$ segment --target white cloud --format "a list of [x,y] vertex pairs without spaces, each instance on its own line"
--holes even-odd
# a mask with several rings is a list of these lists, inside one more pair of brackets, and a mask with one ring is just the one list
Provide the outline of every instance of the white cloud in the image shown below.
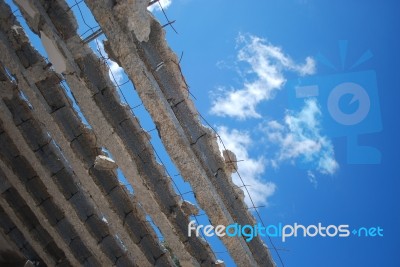
[[[224,126],[218,127],[218,132],[226,147],[228,149],[234,152],[238,161],[238,170],[243,180],[244,184],[249,186],[247,187],[253,201],[256,206],[264,205],[268,205],[268,198],[272,196],[276,189],[276,185],[271,182],[264,182],[262,179],[262,175],[265,170],[266,162],[264,158],[260,157],[256,159],[249,157],[248,150],[252,144],[252,141],[249,134],[235,129],[230,130]],[[232,176],[233,182],[238,186],[244,186],[238,175],[235,172]],[[246,191],[244,189],[245,197],[245,201],[248,206],[252,206]],[[220,143],[220,149],[223,150],[223,149]]]
[[311,58],[307,56],[305,64],[297,64],[279,48],[258,37],[249,35],[239,35],[237,42],[242,47],[238,52],[237,58],[239,62],[244,62],[250,65],[250,70],[246,73],[256,77],[252,79],[244,81],[243,88],[239,89],[230,89],[220,88],[215,99],[212,104],[211,113],[217,115],[234,117],[239,119],[252,118],[260,118],[261,116],[255,109],[260,102],[274,98],[275,92],[281,89],[286,80],[282,72],[288,70],[293,71],[301,75],[311,74],[315,72],[315,61]]
[[162,6],[164,10],[168,8],[172,3],[172,0],[159,0],[159,3],[155,3],[147,8],[151,12],[155,11],[159,11],[161,10],[160,5],[161,3],[161,7]]
[[281,162],[287,160],[291,161],[298,159],[305,163],[314,165],[315,169],[321,173],[326,174],[332,174],[336,172],[339,166],[335,159],[333,146],[329,138],[321,134],[320,126],[321,112],[315,99],[307,99],[304,106],[298,113],[288,111],[282,124],[276,121],[270,121],[262,127],[266,133],[269,140],[274,144],[278,145],[278,152],[271,164],[276,166]]
[[[111,60],[108,60],[109,64],[109,76],[111,80],[115,83],[121,84],[123,80],[123,76],[124,72],[123,68],[122,68],[115,62]],[[115,82],[114,80],[115,78]]]
[[314,187],[316,189],[318,185],[318,183],[317,179],[315,175],[312,171],[308,170],[310,171],[307,171],[307,175],[310,182]]
[[[123,82],[124,76],[124,70],[115,62],[109,59],[107,59],[107,62],[109,66],[109,76],[112,82],[115,84],[115,83],[120,84]],[[97,43],[100,55],[106,58],[108,58],[108,55],[104,49],[104,46],[101,40],[97,39],[96,42]]]

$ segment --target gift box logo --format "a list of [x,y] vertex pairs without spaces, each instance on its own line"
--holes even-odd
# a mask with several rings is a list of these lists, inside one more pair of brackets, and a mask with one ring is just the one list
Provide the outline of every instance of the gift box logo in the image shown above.
[[291,109],[298,110],[304,105],[305,98],[313,97],[317,99],[320,105],[323,120],[321,126],[328,137],[346,137],[347,141],[347,163],[352,164],[379,164],[381,160],[381,153],[377,148],[363,144],[359,144],[359,136],[365,134],[370,134],[380,132],[382,128],[377,81],[375,70],[363,70],[357,71],[358,67],[372,57],[372,53],[368,49],[349,69],[345,66],[347,47],[347,41],[340,41],[339,44],[340,55],[342,64],[342,70],[338,72],[336,67],[325,57],[322,55],[317,56],[317,61],[329,67],[336,72],[330,75],[302,77],[294,81],[288,81],[287,85],[289,97],[289,105]]

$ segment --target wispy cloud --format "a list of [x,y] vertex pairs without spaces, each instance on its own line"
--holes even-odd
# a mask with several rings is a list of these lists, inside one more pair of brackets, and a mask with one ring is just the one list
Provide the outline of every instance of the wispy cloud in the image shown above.
[[312,58],[307,57],[304,64],[297,64],[287,55],[280,48],[269,43],[264,39],[250,35],[238,35],[237,43],[240,48],[237,55],[238,61],[247,63],[250,67],[249,71],[246,73],[245,77],[255,76],[255,78],[245,78],[242,88],[238,89],[232,88],[231,89],[221,88],[216,93],[216,97],[212,104],[211,113],[216,115],[233,117],[238,119],[255,118],[261,118],[261,115],[256,111],[256,107],[260,102],[274,98],[275,92],[283,87],[286,80],[284,76],[284,71],[293,71],[301,75],[311,74],[315,72],[315,63]]
[[314,187],[316,189],[318,186],[318,181],[315,175],[312,171],[308,170],[307,173],[308,178],[310,182]]
[[[252,145],[252,141],[249,133],[237,130],[238,129],[229,129],[224,126],[218,127],[218,132],[227,149],[235,153],[238,161],[238,170],[242,177],[244,184],[249,186],[247,187],[253,201],[256,206],[264,205],[268,205],[268,198],[272,196],[276,189],[276,185],[271,182],[266,182],[262,180],[262,174],[264,173],[267,161],[264,158],[260,157],[256,159],[250,157],[248,150]],[[232,178],[233,182],[238,186],[244,186],[237,173],[233,173]],[[245,201],[247,205],[251,206],[250,200],[245,190]],[[224,148],[220,147],[221,151]]]
[[161,3],[161,7],[162,5],[163,9],[167,9],[172,3],[172,0],[159,0],[159,3],[155,3],[152,5],[148,7],[148,10],[152,12],[155,11],[159,11],[161,10],[160,5]]
[[[107,59],[107,62],[109,66],[109,76],[111,80],[115,85],[115,83],[119,84],[123,81],[124,77],[124,70],[115,62],[109,59]],[[98,40],[95,42],[97,43],[100,55],[106,58],[108,58],[108,55],[104,49],[104,45],[103,45],[102,41]]]
[[329,138],[321,134],[320,124],[321,118],[321,113],[316,99],[308,99],[301,110],[297,113],[292,111],[288,111],[282,124],[275,120],[270,121],[263,125],[263,129],[267,135],[269,141],[278,146],[278,152],[275,158],[272,162],[273,165],[277,165],[283,161],[299,160],[304,163],[311,164],[319,172],[325,174],[332,174],[336,172],[339,166],[335,159],[333,146]]

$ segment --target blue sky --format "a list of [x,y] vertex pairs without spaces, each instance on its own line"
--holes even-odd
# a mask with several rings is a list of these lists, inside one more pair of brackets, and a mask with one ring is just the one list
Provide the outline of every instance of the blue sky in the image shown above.
[[[400,255],[394,251],[400,244],[398,240],[400,220],[398,189],[400,176],[395,167],[399,160],[399,147],[397,122],[399,91],[399,40],[397,36],[400,24],[399,3],[395,1],[316,1],[312,0],[262,1],[207,1],[173,0],[167,11],[169,18],[177,21],[175,25],[179,35],[167,28],[167,38],[178,55],[183,51],[182,69],[196,99],[196,104],[202,114],[206,114],[209,121],[218,128],[225,142],[231,143],[240,161],[238,170],[254,183],[264,185],[249,188],[261,205],[266,203],[267,207],[260,210],[263,221],[267,224],[279,223],[288,224],[349,224],[352,228],[380,226],[384,229],[384,237],[314,238],[295,237],[282,244],[278,238],[272,238],[276,247],[288,250],[279,252],[286,266],[400,266]],[[360,84],[368,94],[370,106],[368,114],[358,123],[343,125],[333,119],[327,107],[328,96],[335,86],[345,82]],[[318,97],[305,100],[293,97],[296,84],[319,85],[321,91]],[[338,105],[345,114],[354,114],[366,98],[351,103],[351,95],[344,95]],[[368,50],[368,60],[350,69]],[[322,62],[319,55],[323,55],[336,69],[331,68]],[[365,149],[352,145],[357,138],[359,144],[370,147]],[[315,64],[314,70],[306,58],[311,58]],[[280,265],[275,253],[273,253],[276,262]],[[155,13],[162,20],[161,14]]]
[[[255,2],[215,0],[211,1],[174,0],[162,1],[169,18],[177,21],[174,25],[178,34],[167,27],[167,39],[178,56],[183,52],[182,69],[199,110],[218,131],[228,148],[235,152],[239,161],[239,169],[257,206],[266,206],[258,209],[265,224],[335,224],[349,224],[351,228],[379,226],[384,229],[384,237],[313,238],[307,237],[290,238],[283,244],[278,237],[273,239],[285,266],[317,267],[342,266],[400,266],[400,255],[394,250],[400,246],[399,172],[395,167],[399,162],[398,119],[400,42],[397,36],[400,23],[399,4],[395,1],[360,1],[272,0]],[[152,141],[171,175],[178,173],[163,150],[155,131],[151,131]],[[331,92],[345,82],[361,95],[344,94],[335,103]],[[131,84],[120,87],[132,107],[140,103]],[[217,240],[211,239],[211,244],[228,266],[234,266],[225,250]],[[133,111],[140,117],[144,129],[155,129],[141,105]],[[318,94],[302,98],[296,97],[296,89],[307,87],[319,88]],[[113,63],[109,62],[119,84],[126,78]],[[173,176],[181,191],[186,193],[191,188],[177,176]],[[162,23],[167,23],[161,12],[156,9],[152,11]],[[350,119],[350,123],[345,124],[338,118],[337,112]],[[95,25],[87,11],[82,8],[88,24]],[[367,112],[360,115],[357,111],[367,104]],[[281,266],[276,253],[272,252],[275,261]],[[199,219],[201,223],[209,223],[205,217]],[[81,26],[80,34],[88,30]],[[92,48],[97,48],[96,42],[91,42]],[[185,198],[195,201],[188,193]],[[102,36],[98,40],[100,51]]]

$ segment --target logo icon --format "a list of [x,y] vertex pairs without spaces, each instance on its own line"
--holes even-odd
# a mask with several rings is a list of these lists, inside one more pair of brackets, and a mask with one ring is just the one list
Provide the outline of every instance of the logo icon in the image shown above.
[[359,145],[359,135],[376,133],[382,130],[381,118],[376,74],[374,70],[363,70],[355,71],[360,65],[372,58],[372,53],[368,50],[352,65],[348,68],[346,67],[347,47],[347,41],[339,41],[339,45],[341,64],[341,70],[338,70],[327,58],[321,54],[317,55],[317,60],[334,71],[331,75],[302,77],[296,80],[288,81],[287,86],[289,94],[289,104],[291,109],[298,110],[304,103],[305,98],[313,97],[318,99],[323,117],[322,127],[325,133],[330,137],[346,137],[347,141],[347,163],[352,164],[379,164],[381,161],[381,152],[376,148],[371,146]]

